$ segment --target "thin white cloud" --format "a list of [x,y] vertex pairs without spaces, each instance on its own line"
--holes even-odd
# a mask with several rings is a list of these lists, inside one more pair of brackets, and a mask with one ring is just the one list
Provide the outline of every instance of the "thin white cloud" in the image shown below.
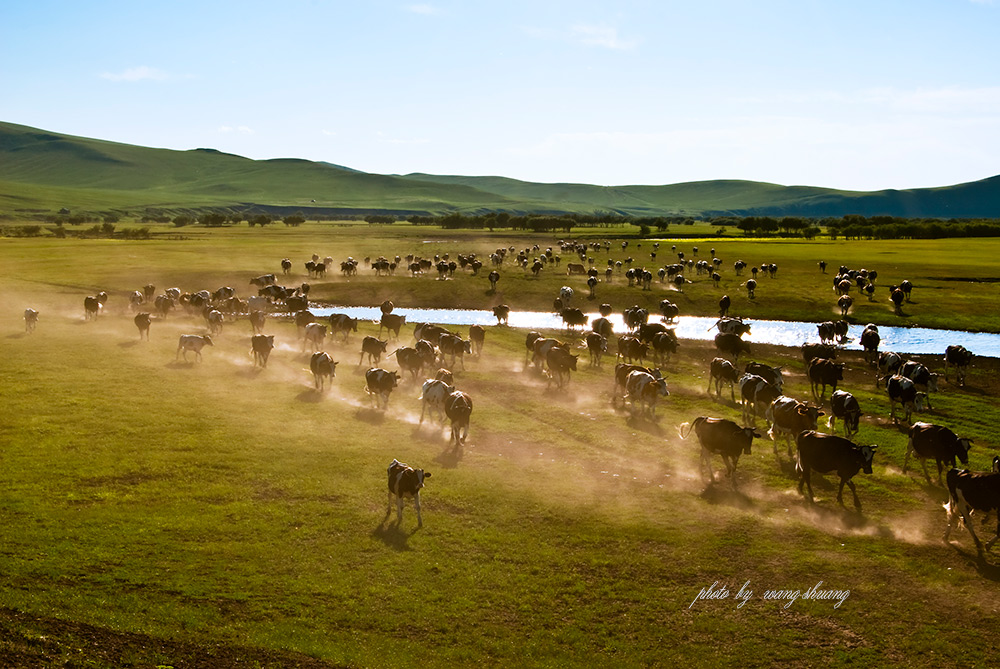
[[243,125],[234,127],[232,126],[224,126],[219,127],[218,131],[225,134],[232,133],[236,133],[250,135],[254,134],[254,132],[250,127]]
[[630,39],[623,39],[618,33],[617,28],[603,25],[591,25],[577,24],[570,28],[571,39],[587,46],[593,46],[617,50],[632,50],[638,46],[638,40]]
[[169,75],[164,71],[146,66],[138,66],[140,67],[129,68],[119,73],[105,72],[100,75],[103,79],[119,82],[132,82],[148,80],[159,81],[168,79]]
[[406,10],[413,13],[424,15],[435,15],[443,13],[443,10],[437,7],[427,4],[414,4],[406,6]]
[[324,136],[331,137],[337,136],[337,134],[335,131],[331,131],[324,128],[321,132]]

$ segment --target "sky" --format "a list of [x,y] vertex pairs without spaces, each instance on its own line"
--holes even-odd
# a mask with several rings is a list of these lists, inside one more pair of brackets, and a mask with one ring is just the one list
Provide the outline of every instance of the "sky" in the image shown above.
[[865,191],[953,185],[1000,175],[1000,0],[768,0],[464,1],[396,2],[384,0],[102,1],[11,0],[0,5],[0,120],[83,137],[168,149],[212,148],[250,158],[303,158],[381,174],[423,173],[502,176],[529,181],[623,185],[737,179]]

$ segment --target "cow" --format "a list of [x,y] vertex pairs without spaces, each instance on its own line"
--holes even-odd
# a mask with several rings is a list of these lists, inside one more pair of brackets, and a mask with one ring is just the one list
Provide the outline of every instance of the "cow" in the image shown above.
[[249,322],[251,325],[253,334],[262,334],[266,319],[266,315],[263,311],[255,310],[249,313],[248,318]]
[[878,355],[876,377],[876,387],[880,386],[882,381],[898,373],[902,366],[903,360],[899,354],[894,352],[883,352]]
[[956,381],[959,386],[964,386],[966,372],[974,357],[973,353],[961,345],[950,345],[946,348],[945,355],[945,380],[947,380],[949,366],[954,366],[956,370]]
[[749,355],[751,352],[749,343],[744,341],[737,335],[733,334],[719,333],[714,337],[715,346],[718,351],[726,355],[732,356],[734,363],[738,362],[739,357],[741,353],[745,353]]
[[454,442],[454,447],[457,451],[466,442],[469,430],[470,418],[473,407],[472,399],[467,393],[460,391],[454,391],[445,398],[444,405],[445,414],[451,422],[451,438]]
[[570,371],[577,371],[577,364],[578,356],[571,353],[567,348],[554,346],[549,348],[545,355],[545,361],[550,373],[550,379],[555,378],[557,383],[557,387],[561,389],[570,377]]
[[562,286],[560,289],[558,298],[564,306],[568,306],[572,300],[574,295],[574,291],[571,287],[567,286]]
[[401,525],[404,498],[409,497],[413,499],[418,519],[418,527],[422,527],[422,521],[420,507],[420,491],[423,487],[425,479],[430,478],[432,474],[421,469],[415,469],[395,459],[388,466],[388,504],[386,514],[383,523],[387,520],[391,514],[393,501],[395,498],[397,510],[397,526]]
[[249,283],[260,288],[270,285],[274,284],[276,279],[274,274],[265,274],[260,276],[256,277],[250,279]]
[[984,548],[973,528],[970,514],[975,511],[981,511],[987,514],[994,510],[998,511],[998,523],[995,535],[985,544],[985,551],[989,551],[1000,536],[1000,472],[982,473],[965,470],[950,469],[945,478],[949,493],[949,501],[945,506],[948,524],[943,539],[947,543],[957,515],[961,520],[972,536],[976,545],[978,556],[983,557]]
[[590,357],[590,362],[591,366],[600,366],[602,357],[607,351],[607,338],[596,332],[591,332],[586,335],[586,344]]
[[[813,396],[819,401],[825,394],[826,385],[830,385],[833,391],[836,391],[838,382],[843,380],[844,363],[837,363],[831,360],[822,358],[815,358],[808,364],[807,373],[810,380],[811,388]],[[817,388],[821,391],[817,395]]]
[[783,387],[782,366],[774,367],[753,361],[746,364],[744,371],[747,374],[753,374],[762,377],[767,383],[775,386],[780,391]]
[[363,358],[367,354],[369,357],[369,364],[379,364],[381,356],[386,350],[388,341],[380,341],[377,337],[367,336],[362,340],[362,350],[358,365],[361,366]]
[[494,316],[497,320],[497,325],[509,325],[509,318],[510,308],[507,304],[503,304],[493,307],[492,311]]
[[443,413],[446,398],[455,390],[454,385],[448,381],[441,379],[428,379],[422,385],[421,396],[417,399],[422,402],[421,414],[419,424],[422,424],[426,411],[429,409],[437,414],[439,421],[443,421]]
[[631,404],[633,415],[638,405],[640,412],[648,412],[651,419],[655,421],[655,407],[658,397],[664,397],[669,396],[666,380],[661,377],[657,378],[647,371],[636,370],[630,372],[626,378],[625,383],[626,394],[623,398],[623,405],[627,402]]
[[864,348],[864,358],[868,364],[873,366],[877,364],[878,358],[878,348],[881,341],[877,326],[870,324],[865,328],[860,337],[859,343]]
[[926,366],[920,363],[913,361],[906,361],[901,367],[899,371],[899,375],[909,378],[920,391],[927,393],[927,407],[931,409],[930,397],[929,393],[938,391],[938,383],[937,385],[938,374],[930,372]]
[[818,358],[831,359],[836,359],[837,355],[836,347],[828,344],[804,343],[801,347],[802,355],[804,362],[808,365],[812,360]]
[[657,333],[652,339],[651,346],[654,356],[659,363],[662,364],[669,362],[670,356],[678,350],[679,344],[678,340],[673,330]]
[[331,384],[334,377],[337,364],[327,352],[323,351],[312,353],[310,360],[310,369],[314,377],[314,386],[318,391],[323,392],[325,385],[327,378]]
[[438,325],[427,323],[416,323],[414,329],[414,338],[417,342],[422,339],[431,342],[437,342],[442,334],[451,334],[448,330]]
[[205,317],[208,325],[209,334],[214,335],[220,334],[223,328],[224,318],[223,314],[214,308],[206,313]]
[[343,333],[343,341],[346,343],[351,332],[357,332],[358,319],[342,313],[334,313],[329,316],[330,335],[332,336]]
[[[755,292],[757,285],[756,279],[750,279],[745,283],[745,287],[747,291],[749,299],[755,299]],[[756,273],[756,268],[751,269],[755,275]]]
[[377,408],[387,409],[391,392],[397,386],[400,379],[397,371],[390,372],[381,368],[369,368],[365,374],[366,385],[365,390]]
[[617,353],[616,360],[621,359],[631,362],[638,360],[641,364],[646,356],[649,346],[635,337],[627,335],[623,335],[618,338],[617,343]]
[[313,313],[307,310],[301,310],[296,312],[293,317],[297,332],[297,337],[302,337],[303,331],[309,324],[317,322]]
[[586,267],[581,263],[567,263],[567,275],[580,274],[586,274]]
[[841,317],[846,318],[850,310],[853,305],[853,298],[848,295],[843,295],[838,300],[838,306],[841,311]]
[[831,321],[828,321],[817,324],[817,328],[819,337],[822,344],[832,344],[835,338],[835,324]]
[[450,356],[450,367],[454,368],[456,356],[461,364],[464,371],[464,355],[467,353],[471,355],[472,351],[472,342],[469,340],[463,340],[459,335],[450,333],[444,333],[439,336],[437,344],[440,354],[441,363],[443,364],[446,356]]
[[[107,299],[107,294],[103,292],[96,296],[87,296],[84,301],[85,313],[85,320],[96,319],[103,307],[103,306]],[[102,301],[101,296],[105,296]]]
[[934,458],[937,464],[938,472],[938,483],[942,484],[942,472],[945,464],[949,464],[951,468],[956,467],[956,457],[964,466],[969,464],[968,452],[972,444],[972,440],[968,438],[959,438],[953,431],[946,427],[923,422],[917,422],[912,424],[909,430],[908,448],[903,465],[902,470],[905,474],[910,456],[913,455],[921,461],[925,478],[930,481],[925,461],[929,458]]
[[561,310],[560,315],[568,330],[576,327],[586,327],[588,320],[587,316],[581,309],[568,307]]
[[593,320],[591,326],[592,331],[609,339],[614,335],[614,327],[611,321],[606,317],[602,316]]
[[742,318],[726,317],[722,317],[711,327],[717,327],[719,333],[734,334],[740,337],[751,333],[751,324],[743,322]]
[[665,299],[660,302],[659,308],[662,319],[667,322],[670,323],[674,322],[679,315],[679,307],[669,300]]
[[788,437],[788,455],[792,456],[792,441],[796,435],[803,431],[816,429],[818,417],[826,414],[818,407],[813,407],[787,396],[779,396],[770,404],[765,416],[771,425],[768,435],[774,442],[774,451],[776,458],[778,454],[778,437]]
[[712,386],[714,382],[717,398],[721,398],[721,389],[723,381],[728,383],[731,391],[731,399],[735,401],[734,385],[738,379],[738,372],[736,368],[729,360],[719,357],[715,357],[710,364],[710,378],[707,392],[710,396]]
[[623,311],[623,317],[625,325],[630,331],[635,330],[643,324],[648,323],[648,310],[636,305],[632,307],[628,308]]
[[183,357],[186,362],[186,355],[189,350],[194,351],[196,355],[196,360],[200,361],[202,357],[201,351],[204,346],[214,346],[213,342],[210,335],[199,335],[185,334],[180,336],[177,351],[175,355],[175,360],[183,352]]
[[140,342],[145,334],[145,340],[149,341],[149,332],[151,321],[150,313],[146,312],[141,312],[136,314],[133,321],[139,332]]
[[840,479],[837,500],[844,507],[842,492],[845,484],[851,489],[856,510],[860,512],[861,506],[852,478],[861,470],[868,474],[872,474],[872,461],[877,445],[864,445],[860,446],[845,438],[809,430],[799,433],[796,439],[797,446],[796,471],[799,475],[798,491],[801,495],[804,485],[808,486],[808,499],[810,504],[814,503],[813,492],[811,485],[811,472],[827,473],[835,470]]
[[546,359],[548,351],[554,347],[567,349],[568,345],[554,338],[547,338],[539,335],[532,340],[532,336],[539,333],[530,332],[526,340],[526,346],[530,341],[532,361],[537,370]]
[[744,423],[754,425],[758,415],[767,411],[773,401],[781,396],[781,390],[762,377],[755,374],[745,373],[737,380],[741,395],[742,415]]
[[166,318],[169,312],[175,305],[174,300],[166,294],[162,294],[155,297],[154,302],[154,308],[157,314],[161,318]]
[[715,483],[714,471],[711,464],[712,453],[721,455],[733,488],[736,489],[735,470],[741,454],[751,454],[751,446],[753,438],[763,436],[753,427],[742,427],[730,420],[700,416],[689,423],[683,423],[679,428],[679,435],[685,440],[693,428],[701,446],[700,468],[707,465],[711,482]]
[[492,270],[487,277],[490,284],[490,292],[495,294],[497,284],[500,278],[500,274],[497,270]]
[[25,332],[30,333],[34,331],[37,324],[39,313],[38,311],[32,308],[28,308],[24,310]]
[[135,290],[130,294],[129,299],[129,307],[130,311],[135,311],[140,308],[145,300],[143,293],[139,290]]
[[380,318],[378,336],[380,336],[383,328],[387,329],[387,336],[389,332],[393,332],[398,339],[400,328],[405,324],[406,320],[405,315],[401,315],[389,313],[383,313]]
[[284,275],[288,275],[292,267],[292,261],[288,258],[282,259],[280,264]]
[[731,299],[728,295],[724,295],[719,301],[719,313],[720,319],[725,318],[728,314],[729,309],[731,305]]
[[400,369],[410,373],[415,383],[420,372],[425,365],[433,362],[433,358],[430,362],[415,348],[407,347],[402,347],[397,349],[388,356],[395,356]]
[[896,402],[900,403],[905,411],[905,420],[909,423],[913,409],[919,412],[923,412],[923,404],[926,394],[918,391],[911,380],[900,375],[893,375],[886,380],[886,388],[890,401],[890,416],[894,423],[898,423],[895,413]]
[[260,366],[266,368],[268,359],[271,351],[274,347],[274,335],[254,334],[251,339],[251,354],[254,360],[254,366]]
[[905,296],[903,292],[899,287],[891,286],[890,289],[890,300],[894,306],[894,313],[897,315],[902,315],[901,309]]
[[288,312],[303,312],[308,313],[309,302],[307,298],[303,296],[293,296],[285,298],[285,307]]
[[836,418],[841,418],[844,426],[845,436],[849,438],[858,432],[861,413],[858,401],[850,392],[835,390],[831,396],[831,414],[828,420],[828,426],[831,430],[835,429]]
[[[318,351],[322,349],[327,333],[327,326],[323,324],[313,322],[306,325],[305,327],[303,341],[303,352],[305,352],[307,346],[314,351]],[[376,364],[379,362],[376,359]]]

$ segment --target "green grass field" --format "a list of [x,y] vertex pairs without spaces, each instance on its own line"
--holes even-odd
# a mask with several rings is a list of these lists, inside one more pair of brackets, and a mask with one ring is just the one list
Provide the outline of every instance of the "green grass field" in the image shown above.
[[[888,403],[859,354],[845,353],[847,381],[867,413],[857,442],[879,444],[873,475],[856,476],[863,514],[838,508],[835,477],[814,477],[817,505],[804,504],[783,445],[777,458],[765,437],[740,462],[735,493],[727,481],[705,486],[696,442],[679,439],[676,426],[701,414],[739,419],[739,405],[705,395],[711,344],[688,341],[665,368],[670,390],[652,422],[611,406],[613,358],[592,369],[584,356],[568,387],[560,391],[524,363],[524,331],[490,326],[483,357],[469,359],[455,382],[475,400],[470,440],[461,454],[449,451],[447,430],[420,417],[419,388],[407,380],[394,392],[387,412],[372,409],[365,394],[359,341],[378,327],[364,323],[346,344],[327,340],[327,349],[340,362],[331,391],[316,393],[294,325],[271,318],[265,329],[279,343],[265,371],[252,368],[247,321],[230,322],[200,363],[175,360],[177,336],[205,331],[203,319],[180,312],[153,323],[150,342],[139,342],[125,296],[146,283],[190,291],[233,284],[245,297],[250,276],[277,271],[284,256],[296,263],[289,285],[305,280],[302,263],[310,257],[486,252],[501,246],[555,245],[554,237],[493,237],[408,227],[310,225],[295,229],[184,229],[178,241],[166,230],[152,241],[0,239],[0,260],[8,282],[0,303],[4,355],[0,359],[0,517],[4,526],[0,580],[0,655],[6,666],[514,666],[772,665],[995,665],[999,660],[990,623],[1000,601],[996,554],[979,561],[965,529],[944,545],[944,490],[916,471],[901,472],[907,435],[887,420]],[[879,269],[881,286],[909,278],[916,286],[905,317],[894,316],[883,287],[877,302],[856,301],[854,321],[1000,330],[995,291],[979,280],[1000,277],[997,241],[966,242],[713,242],[725,265],[721,288],[698,276],[681,294],[654,281],[651,292],[602,282],[595,300],[621,308],[671,298],[685,314],[712,315],[722,291],[733,296],[733,312],[752,318],[832,319],[836,296],[817,261]],[[517,309],[547,309],[562,284],[585,296],[584,280],[549,266],[537,280],[505,264],[496,296],[484,277],[375,277],[363,267],[359,278],[312,281],[312,298],[338,303],[487,308],[502,301]],[[944,381],[924,419],[973,437],[972,467],[985,470],[996,449],[997,360],[979,358],[964,389]],[[400,527],[386,517],[385,469],[393,457],[433,472],[422,495],[424,527],[408,503]],[[786,393],[805,400],[810,390],[797,349],[760,346],[754,358],[786,367]],[[731,267],[736,258],[779,264],[778,280],[760,279],[756,300],[747,300]],[[829,601],[765,601],[764,590],[805,590],[817,584],[851,593],[838,609]],[[101,290],[112,296],[97,322],[84,321],[83,297]],[[734,591],[728,600],[693,602],[714,581]],[[23,334],[22,311],[30,306],[42,314],[35,333]],[[734,594],[748,580],[755,596],[739,609]],[[663,240],[656,263],[663,264],[674,241]],[[627,249],[638,260],[653,241]],[[698,245],[706,258],[713,241],[685,242]],[[940,372],[940,356],[920,358]]]

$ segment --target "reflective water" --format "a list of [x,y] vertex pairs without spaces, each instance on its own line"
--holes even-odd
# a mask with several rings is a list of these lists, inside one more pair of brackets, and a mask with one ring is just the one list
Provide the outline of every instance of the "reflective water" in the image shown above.
[[[879,326],[881,341],[880,350],[919,354],[943,354],[948,345],[961,344],[978,356],[1000,357],[1000,335],[925,328],[906,328]],[[819,342],[816,323],[755,320],[751,323],[751,334],[746,337],[747,341],[796,347],[807,341]],[[491,311],[478,310],[404,308],[398,306],[392,313],[405,315],[408,323],[426,322],[447,325],[496,325],[496,320]],[[510,311],[509,326],[526,329],[558,329],[564,326],[560,316],[551,312]],[[676,333],[681,339],[712,340],[717,332],[713,326],[717,319],[706,317],[680,317],[675,324]],[[382,316],[379,307],[333,307],[309,309],[317,316],[326,316],[332,313],[345,313],[355,318],[376,321]],[[845,348],[861,350],[857,342],[863,329],[863,325],[851,325],[849,331],[850,341]],[[626,332],[621,313],[616,313],[609,317],[618,333]],[[595,312],[588,315],[588,323],[601,316]],[[650,323],[657,318],[651,315]]]

